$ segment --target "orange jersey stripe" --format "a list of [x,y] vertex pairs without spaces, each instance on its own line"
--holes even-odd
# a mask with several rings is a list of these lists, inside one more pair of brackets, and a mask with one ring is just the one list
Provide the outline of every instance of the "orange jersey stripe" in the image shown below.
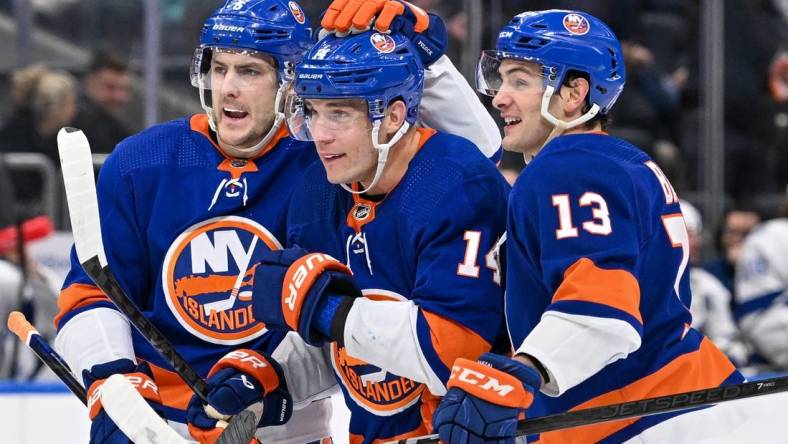
[[[655,372],[619,389],[601,395],[571,409],[576,410],[601,406],[710,388],[718,386],[736,370],[731,363],[708,338],[704,338],[698,350],[679,356]],[[596,442],[636,422],[638,417],[624,420],[561,430],[542,434],[539,442],[544,444],[561,443],[581,443]]]
[[59,310],[53,321],[55,328],[59,328],[59,323],[63,316],[71,311],[85,306],[94,303],[102,301],[109,301],[108,297],[95,285],[75,283],[62,290],[59,296],[57,303]]
[[638,281],[630,272],[622,270],[611,270],[598,267],[589,258],[581,258],[564,271],[564,279],[552,298],[552,303],[564,300],[592,302],[607,305],[623,311],[635,317],[642,325],[643,321],[639,310],[640,302],[640,291]]
[[424,317],[430,329],[431,342],[434,349],[443,364],[449,369],[451,369],[456,359],[463,358],[474,360],[491,349],[491,344],[489,343],[476,333],[468,328],[453,321],[422,309]]
[[186,410],[189,402],[194,393],[178,374],[172,371],[157,366],[149,362],[148,363],[153,374],[153,379],[159,388],[159,392],[163,405],[177,409]]

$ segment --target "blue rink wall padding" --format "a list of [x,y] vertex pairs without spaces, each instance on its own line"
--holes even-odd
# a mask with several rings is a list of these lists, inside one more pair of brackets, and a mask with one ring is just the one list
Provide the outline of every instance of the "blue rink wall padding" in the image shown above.
[[63,383],[57,381],[45,382],[22,382],[6,381],[0,380],[0,396],[7,395],[32,394],[72,394]]

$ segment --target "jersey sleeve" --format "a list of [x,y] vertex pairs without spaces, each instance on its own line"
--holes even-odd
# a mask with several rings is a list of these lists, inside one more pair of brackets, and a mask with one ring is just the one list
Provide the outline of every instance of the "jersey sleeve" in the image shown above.
[[788,329],[788,291],[786,287],[784,249],[788,244],[788,231],[777,233],[774,225],[753,232],[743,245],[736,268],[736,301],[734,316],[738,321],[743,333],[756,347],[759,353],[780,367],[788,367],[788,344],[785,340],[785,333]]
[[469,178],[435,205],[437,209],[421,228],[414,230],[413,241],[416,257],[415,283],[408,301],[381,301],[357,300],[350,312],[345,330],[345,343],[348,353],[397,374],[425,384],[434,395],[443,395],[455,359],[459,357],[474,359],[490,349],[503,324],[503,291],[497,280],[497,271],[484,259],[504,230],[507,187],[502,178],[490,176]]
[[[59,312],[54,321],[59,333],[55,344],[78,375],[82,373],[77,370],[88,369],[93,365],[122,357],[134,360],[131,342],[131,332],[128,322],[103,292],[94,284],[81,267],[74,248],[72,248],[70,269],[58,299]],[[144,240],[135,219],[133,193],[130,184],[120,171],[118,154],[110,155],[100,172],[97,189],[102,235],[109,266],[130,298],[143,310],[147,307],[147,301],[142,296],[148,283]]]
[[425,70],[424,89],[419,111],[421,122],[426,126],[447,133],[461,136],[473,142],[486,157],[497,163],[502,157],[501,139],[500,130],[472,88],[452,63],[448,57],[444,55]]
[[[507,258],[512,262],[506,274],[524,274],[531,277],[513,279],[514,285],[507,288],[507,296],[531,311],[532,327],[521,344],[514,343],[517,352],[535,356],[549,372],[550,382],[542,389],[547,394],[558,395],[583,381],[614,361],[624,358],[640,346],[643,332],[643,321],[640,310],[640,291],[636,269],[640,253],[642,234],[641,212],[651,210],[638,208],[635,188],[628,172],[615,163],[573,154],[554,155],[533,161],[516,185],[511,197]],[[529,292],[548,295],[544,300],[533,299]],[[544,287],[535,292],[533,281]],[[520,322],[509,315],[508,324]],[[516,284],[530,281],[530,287]]]

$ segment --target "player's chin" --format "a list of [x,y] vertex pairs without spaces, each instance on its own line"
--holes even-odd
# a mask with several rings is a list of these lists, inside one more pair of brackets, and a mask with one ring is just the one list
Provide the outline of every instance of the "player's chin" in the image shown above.
[[247,144],[251,138],[251,131],[245,126],[241,126],[230,123],[223,123],[225,122],[219,124],[218,129],[220,139],[225,143],[235,146],[243,146]]
[[504,150],[512,152],[523,152],[524,150],[523,144],[520,138],[515,134],[506,134],[502,139],[501,143]]
[[324,162],[323,164],[326,171],[326,175],[327,179],[330,183],[334,185],[351,183],[355,181],[354,176],[347,166],[327,164]]

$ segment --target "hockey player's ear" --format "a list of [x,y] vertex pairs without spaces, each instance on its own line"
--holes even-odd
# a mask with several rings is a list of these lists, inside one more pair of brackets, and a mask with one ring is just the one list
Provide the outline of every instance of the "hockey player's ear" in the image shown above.
[[563,111],[566,116],[579,115],[583,113],[583,108],[587,101],[587,98],[590,92],[590,85],[587,79],[580,77],[575,77],[562,85],[559,94],[563,103]]
[[387,109],[386,115],[383,121],[380,133],[386,136],[385,140],[389,140],[394,133],[399,130],[405,121],[407,116],[407,108],[403,100],[397,99],[390,104]]

